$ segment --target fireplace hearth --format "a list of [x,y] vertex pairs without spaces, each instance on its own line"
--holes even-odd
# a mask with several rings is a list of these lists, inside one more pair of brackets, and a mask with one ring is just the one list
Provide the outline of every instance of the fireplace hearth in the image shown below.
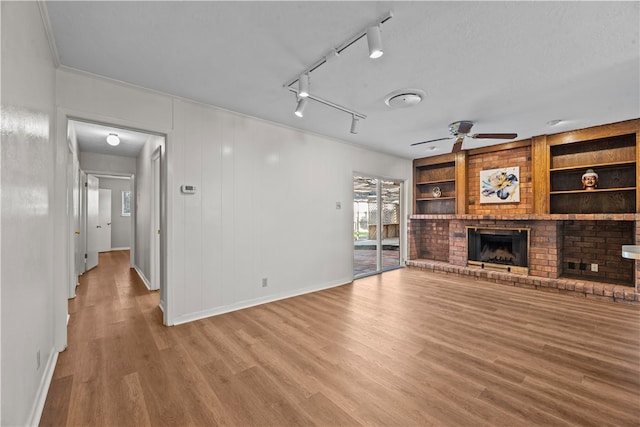
[[523,228],[514,229],[506,228],[499,228],[467,227],[468,244],[467,245],[468,252],[467,265],[471,267],[503,271],[522,274],[528,274],[528,260],[529,228]]

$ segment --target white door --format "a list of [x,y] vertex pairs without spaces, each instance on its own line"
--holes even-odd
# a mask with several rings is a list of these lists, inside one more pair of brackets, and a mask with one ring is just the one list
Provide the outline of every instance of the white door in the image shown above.
[[99,217],[99,182],[98,178],[92,175],[87,175],[86,190],[86,256],[85,271],[92,269],[98,265],[98,255],[99,239],[98,235]]
[[80,169],[78,161],[76,159],[75,165],[77,183],[74,182],[75,193],[77,197],[75,209],[78,211],[74,214],[77,219],[75,234],[75,241],[76,263],[75,267],[76,277],[79,283],[79,276],[85,272],[86,234],[86,207],[85,205],[86,193],[83,189],[87,179],[85,172]]
[[151,240],[150,244],[151,252],[151,256],[150,263],[151,265],[150,290],[156,290],[160,289],[160,204],[160,196],[161,192],[160,179],[161,155],[161,146],[152,154],[152,183],[151,206]]
[[98,231],[98,252],[106,252],[111,250],[111,207],[112,203],[111,198],[111,189],[99,189],[99,208]]

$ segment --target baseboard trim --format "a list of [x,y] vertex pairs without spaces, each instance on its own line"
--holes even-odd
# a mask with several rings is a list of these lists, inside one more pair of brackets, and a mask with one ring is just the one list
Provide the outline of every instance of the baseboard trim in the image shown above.
[[35,400],[28,419],[27,426],[38,426],[41,418],[50,386],[57,362],[58,356],[59,353],[52,347],[50,355],[38,388]]
[[345,278],[338,280],[323,284],[311,286],[295,290],[244,301],[197,312],[183,315],[177,317],[170,322],[169,326],[182,324],[202,319],[243,309],[277,301],[302,295],[320,291],[352,283],[353,278]]
[[148,280],[144,274],[138,267],[139,266],[134,266],[134,269],[145,285],[149,291],[152,291],[153,289],[151,287],[150,281]]

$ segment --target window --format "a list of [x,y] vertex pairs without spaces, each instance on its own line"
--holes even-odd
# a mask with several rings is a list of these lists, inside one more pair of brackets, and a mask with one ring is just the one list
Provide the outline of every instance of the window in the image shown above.
[[131,192],[129,191],[122,191],[121,215],[122,216],[130,216],[131,214]]

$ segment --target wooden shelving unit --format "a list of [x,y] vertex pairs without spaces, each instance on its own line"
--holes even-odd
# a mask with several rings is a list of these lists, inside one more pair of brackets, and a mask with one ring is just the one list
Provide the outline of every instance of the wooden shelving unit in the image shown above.
[[419,214],[451,214],[456,212],[456,169],[455,154],[446,155],[419,159],[414,160],[414,213]]
[[[637,139],[635,131],[624,134],[586,140],[554,141],[552,137],[549,138],[549,181],[550,213],[634,213],[637,208]],[[587,169],[592,169],[599,175],[597,189],[588,191],[583,188],[581,178]]]

